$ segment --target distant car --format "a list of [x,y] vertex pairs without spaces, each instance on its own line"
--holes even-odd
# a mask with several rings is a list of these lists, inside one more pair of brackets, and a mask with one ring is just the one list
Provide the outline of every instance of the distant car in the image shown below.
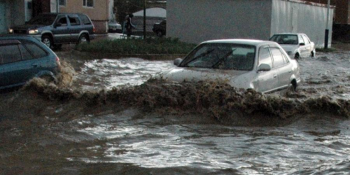
[[166,35],[166,20],[161,21],[160,23],[156,23],[154,24],[152,29],[154,33],[157,33],[155,34],[159,37],[163,37],[162,36]]
[[219,79],[223,80],[232,86],[237,88],[252,89],[265,93],[291,87],[295,89],[300,81],[299,67],[297,61],[290,59],[284,50],[277,43],[269,41],[242,39],[228,39],[226,40],[213,40],[204,42],[199,45],[183,59],[177,58],[174,62],[178,67],[159,76],[167,80],[180,82],[185,81],[217,80]]
[[46,45],[50,48],[56,47],[60,47],[66,43],[77,43],[88,42],[94,38],[95,28],[91,20],[87,15],[78,13],[45,13],[37,16],[33,18],[24,25],[15,26],[9,29],[9,33],[13,34],[22,35],[27,35],[32,36],[42,41]]
[[315,57],[316,55],[316,50],[315,45],[314,43],[310,41],[309,37],[305,34],[301,33],[283,33],[281,34],[275,34],[268,40],[273,41],[274,41],[281,45],[281,46],[287,53],[291,58],[295,58],[297,59],[303,57]]
[[108,32],[122,32],[122,28],[121,24],[117,23],[119,22],[113,21],[109,21],[108,26]]
[[36,39],[32,37],[18,36],[11,36],[7,37],[0,37],[0,89],[3,89],[23,85],[29,80],[34,77],[40,77],[51,80],[56,80],[55,76],[59,70],[59,59],[54,52],[45,45]]

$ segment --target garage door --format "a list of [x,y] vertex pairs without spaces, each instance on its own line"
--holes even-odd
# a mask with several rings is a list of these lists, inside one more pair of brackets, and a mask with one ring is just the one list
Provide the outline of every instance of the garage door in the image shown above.
[[0,0],[0,33],[7,33],[6,20],[5,6],[5,2],[4,0]]

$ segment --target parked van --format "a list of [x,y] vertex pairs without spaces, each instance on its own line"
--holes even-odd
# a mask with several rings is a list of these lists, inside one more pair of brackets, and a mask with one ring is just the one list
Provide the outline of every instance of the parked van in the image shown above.
[[91,20],[87,15],[78,13],[48,13],[44,14],[41,14],[33,18],[27,22],[23,25],[15,26],[9,29],[9,33],[12,34],[29,35],[34,37],[41,41],[50,48],[58,48],[62,46],[62,44],[69,43],[74,43],[78,44],[84,42],[88,42],[94,38],[94,34],[95,30],[94,26]]

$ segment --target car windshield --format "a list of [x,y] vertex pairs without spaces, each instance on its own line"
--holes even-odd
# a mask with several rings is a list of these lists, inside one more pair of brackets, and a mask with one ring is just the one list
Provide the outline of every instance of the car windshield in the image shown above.
[[57,15],[51,14],[53,15],[49,14],[51,15],[45,14],[47,15],[40,15],[35,17],[30,20],[27,24],[40,25],[49,25],[53,24],[54,20],[55,20]]
[[236,70],[251,70],[253,69],[255,54],[255,46],[237,44],[221,43],[206,43],[208,44],[203,44],[199,46],[195,49],[188,55],[180,66],[185,67],[209,68],[223,69]]
[[291,44],[295,45],[298,44],[298,39],[297,35],[275,35],[271,37],[270,40],[273,41],[274,41],[280,44]]

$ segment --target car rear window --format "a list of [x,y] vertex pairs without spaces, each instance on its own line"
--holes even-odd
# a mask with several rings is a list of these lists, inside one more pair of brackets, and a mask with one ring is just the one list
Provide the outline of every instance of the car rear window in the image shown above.
[[35,43],[31,41],[23,40],[22,43],[25,49],[29,52],[32,57],[24,57],[24,59],[32,59],[41,58],[47,56],[48,54],[47,52]]
[[32,54],[22,45],[19,45],[19,48],[22,54],[23,59],[33,59],[34,58]]
[[266,47],[262,48],[261,48],[259,52],[259,64],[267,64],[271,66],[272,68],[272,59],[268,48]]
[[280,67],[286,64],[285,60],[281,51],[277,48],[270,48],[271,50],[271,52],[273,56],[274,61],[273,62],[273,67]]
[[295,45],[293,44],[298,44],[298,39],[297,35],[289,35],[283,34],[285,35],[275,35],[269,39],[272,41],[274,41],[280,44],[290,44]]
[[79,25],[80,25],[80,21],[78,17],[70,16],[68,16],[70,23],[72,26]]
[[0,48],[0,64],[5,64],[20,61],[21,59],[21,54],[18,46],[17,44],[15,45],[1,45]]
[[90,19],[85,15],[80,14],[79,16],[81,19],[83,24],[86,25],[90,25],[91,23]]

